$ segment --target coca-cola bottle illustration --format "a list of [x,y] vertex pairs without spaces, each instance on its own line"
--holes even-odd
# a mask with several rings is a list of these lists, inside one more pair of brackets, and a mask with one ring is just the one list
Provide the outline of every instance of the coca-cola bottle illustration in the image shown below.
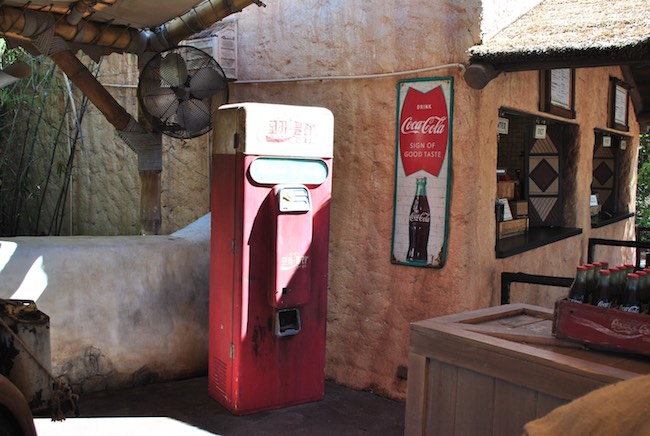
[[416,179],[416,193],[411,208],[409,218],[409,247],[407,255],[407,261],[427,263],[427,248],[430,230],[430,210],[426,194],[426,177]]

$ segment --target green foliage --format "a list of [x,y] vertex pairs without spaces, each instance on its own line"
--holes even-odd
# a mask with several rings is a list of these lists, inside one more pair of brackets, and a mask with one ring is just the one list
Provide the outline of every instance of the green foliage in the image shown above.
[[[48,58],[32,55],[20,48],[11,48],[0,38],[0,67],[5,68],[18,60],[30,65],[31,75],[0,90],[0,236],[31,235],[59,235],[61,231],[76,147],[80,134],[79,127],[88,100],[84,97],[75,99],[64,84],[65,77]],[[71,104],[76,105],[76,112],[71,110]]]
[[639,227],[650,227],[650,134],[646,133],[640,136],[640,142],[638,164],[637,197],[636,200],[636,225]]

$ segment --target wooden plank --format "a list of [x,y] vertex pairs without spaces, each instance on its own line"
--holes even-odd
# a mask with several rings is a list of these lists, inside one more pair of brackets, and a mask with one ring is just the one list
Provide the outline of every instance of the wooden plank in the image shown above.
[[426,412],[426,425],[424,428],[426,435],[445,435],[454,434],[455,430],[457,393],[458,368],[433,360],[429,360],[429,379],[428,392],[430,396]]
[[494,416],[492,428],[492,434],[502,436],[520,436],[525,423],[536,418],[537,414],[537,392],[533,390],[498,380],[495,382],[494,411]]
[[536,418],[543,417],[554,409],[558,407],[569,402],[569,401],[546,395],[542,393],[537,393],[536,410]]
[[[542,362],[551,366],[579,374],[594,374],[595,378],[601,380],[621,380],[636,377],[639,373],[632,373],[596,363],[589,364],[586,372],[584,359],[558,354],[543,348],[521,344],[457,328],[452,325],[440,324],[434,326],[435,328],[424,329],[412,323],[411,328],[411,335],[419,336],[412,347],[421,349],[416,353],[425,354],[431,351],[431,341],[436,342],[440,340],[455,342],[455,346],[452,345],[451,350],[458,349],[460,344],[494,353],[508,355],[523,359],[529,362]],[[430,342],[428,345],[416,344],[421,341]],[[435,354],[429,356],[437,359]],[[647,369],[650,374],[650,363]],[[562,343],[558,339],[558,344]]]
[[552,319],[553,315],[553,310],[522,303],[514,303],[481,309],[469,312],[465,312],[447,315],[427,320],[419,321],[413,324],[426,325],[431,322],[440,323],[468,323],[477,324],[497,319],[501,319],[523,314],[534,316],[541,318]]
[[482,325],[470,325],[462,327],[462,329],[483,334],[517,343],[524,343],[534,345],[557,347],[575,348],[577,349],[584,348],[583,345],[575,341],[558,339],[553,337],[548,333],[535,331],[524,328],[512,329],[514,328],[491,325]]
[[[549,330],[552,326],[552,322],[550,320],[536,316],[532,316],[525,313],[522,314],[498,319],[485,321],[480,324],[486,326],[494,325],[515,328],[525,328],[532,329],[529,325],[535,325],[541,322],[542,326],[548,325]],[[542,327],[544,330],[546,327]]]
[[413,436],[422,435],[425,427],[425,414],[428,407],[427,399],[429,394],[426,390],[429,384],[427,381],[428,374],[426,357],[413,353],[409,353],[408,363],[407,398],[405,414],[405,435]]
[[650,360],[641,358],[636,356],[631,356],[627,355],[626,358],[612,364],[613,367],[624,370],[637,373],[642,374],[650,373],[648,370],[648,366],[650,366]]
[[486,430],[491,428],[494,410],[494,378],[483,375],[473,371],[469,371],[458,368],[458,390],[456,403],[455,426],[455,432],[452,434],[463,435],[474,435],[491,434]]
[[638,374],[588,362],[537,348],[463,330],[448,325],[440,324],[434,329],[420,329],[412,324],[411,337],[411,351],[453,365],[534,389],[559,398],[571,399],[609,383],[634,377]]

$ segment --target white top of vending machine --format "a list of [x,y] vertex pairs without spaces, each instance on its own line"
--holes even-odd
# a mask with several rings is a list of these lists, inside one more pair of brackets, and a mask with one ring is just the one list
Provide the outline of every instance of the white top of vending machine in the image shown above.
[[218,110],[215,121],[213,154],[230,154],[241,153],[249,155],[333,158],[333,127],[334,121],[332,112],[326,108],[318,107],[257,103],[238,103],[221,106]]

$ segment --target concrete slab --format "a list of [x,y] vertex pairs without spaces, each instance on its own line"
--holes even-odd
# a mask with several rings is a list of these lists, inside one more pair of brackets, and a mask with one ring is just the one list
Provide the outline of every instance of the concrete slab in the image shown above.
[[63,422],[52,422],[48,419],[38,417],[36,425],[39,436],[116,435],[154,435],[196,436],[209,435],[240,436],[308,435],[312,436],[339,435],[404,435],[404,403],[384,398],[369,392],[357,391],[327,382],[324,400],[272,411],[243,416],[233,416],[207,394],[207,376],[187,380],[155,384],[121,391],[107,391],[81,395],[79,402],[80,418],[69,418]]

